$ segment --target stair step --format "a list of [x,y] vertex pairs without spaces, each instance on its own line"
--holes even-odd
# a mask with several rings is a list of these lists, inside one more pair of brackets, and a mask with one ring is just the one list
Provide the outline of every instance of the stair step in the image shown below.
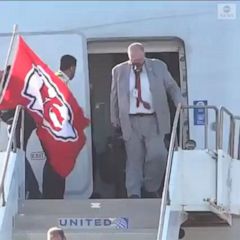
[[229,224],[224,220],[215,214],[211,212],[189,212],[187,221],[183,223],[183,227],[206,227],[213,226],[211,227],[218,226],[229,226]]
[[[155,240],[157,236],[157,231],[156,229],[152,230],[148,230],[144,229],[145,230],[139,230],[117,231],[111,231],[105,232],[101,231],[89,231],[73,232],[65,231],[67,239],[72,240],[125,240]],[[46,235],[46,230],[45,232],[41,231],[34,231],[36,232],[28,231],[15,231],[13,237],[14,240],[41,240],[46,239],[47,233]]]
[[15,229],[25,231],[30,230],[35,231],[40,230],[47,231],[48,228],[52,226],[58,226],[70,229],[93,229],[100,228],[104,231],[108,231],[118,227],[133,229],[153,229],[157,228],[159,220],[160,199],[111,199],[91,200],[27,200],[21,203],[20,212],[15,218]]
[[96,216],[123,215],[130,214],[143,213],[147,212],[152,215],[159,215],[158,209],[160,208],[161,200],[159,199],[99,199],[101,200],[93,199],[88,199],[86,200],[26,200],[19,204],[19,214],[32,215],[54,215],[52,214],[72,215],[76,214],[79,216],[91,217]]
[[81,229],[97,227],[104,229],[112,228],[112,225],[116,222],[122,222],[130,229],[136,229],[147,228],[145,229],[157,228],[159,219],[159,217],[156,213],[153,217],[151,214],[147,214],[141,213],[136,213],[134,216],[133,214],[117,215],[112,214],[105,217],[101,216],[102,217],[95,216],[91,217],[87,217],[80,215],[76,214],[72,216],[70,215],[52,215],[44,216],[46,215],[32,216],[20,215],[16,216],[15,221],[15,229],[27,230],[30,229],[34,231],[39,229],[41,230],[45,230],[52,226],[57,226],[71,228],[81,228]]

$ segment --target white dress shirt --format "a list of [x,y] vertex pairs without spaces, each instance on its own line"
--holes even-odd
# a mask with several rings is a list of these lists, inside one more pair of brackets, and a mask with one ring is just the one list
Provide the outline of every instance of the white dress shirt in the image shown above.
[[56,75],[64,82],[68,85],[68,84],[70,80],[69,78],[63,71],[59,70],[54,74]]
[[141,92],[142,100],[150,104],[151,108],[150,109],[146,109],[140,101],[139,107],[138,108],[136,104],[137,102],[137,90],[135,87],[135,74],[133,68],[131,67],[129,83],[130,97],[130,114],[139,114],[137,113],[149,114],[154,113],[154,111],[152,101],[152,94],[150,90],[149,80],[147,74],[145,66],[143,66],[142,71],[140,74],[141,90]]

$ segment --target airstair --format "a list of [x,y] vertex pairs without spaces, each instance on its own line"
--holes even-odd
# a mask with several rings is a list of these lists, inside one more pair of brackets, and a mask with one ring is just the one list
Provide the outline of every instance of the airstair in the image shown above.
[[[90,199],[82,200],[76,199],[54,200],[24,200],[24,152],[14,146],[14,137],[17,120],[21,111],[21,107],[17,108],[8,144],[7,150],[0,153],[1,160],[0,191],[1,204],[0,209],[0,240],[38,240],[46,239],[46,233],[49,227],[60,226],[65,230],[68,240],[104,240],[178,240],[180,227],[186,230],[184,239],[188,240],[193,239],[230,239],[234,240],[239,238],[231,233],[231,229],[240,228],[240,222],[237,216],[240,214],[240,192],[238,187],[240,166],[238,146],[239,142],[239,117],[235,116],[224,107],[218,109],[213,106],[184,106],[178,105],[173,125],[170,144],[162,199]],[[191,139],[184,135],[182,130],[185,123],[183,119],[184,112],[188,114],[197,108],[205,113],[204,125],[198,128],[194,127],[193,121],[189,116],[189,126]],[[198,237],[194,229],[200,229],[204,232],[209,232],[209,226],[216,227],[213,234],[208,237]],[[203,141],[198,143],[192,139],[201,134]],[[208,230],[204,230],[208,226]]]

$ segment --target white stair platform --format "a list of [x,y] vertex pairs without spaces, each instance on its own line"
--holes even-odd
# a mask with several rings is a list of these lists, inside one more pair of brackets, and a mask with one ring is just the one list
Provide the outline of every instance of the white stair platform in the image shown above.
[[41,240],[46,238],[46,234],[48,229],[53,226],[61,226],[66,231],[67,239],[78,240],[86,239],[91,240],[120,240],[143,240],[147,239],[151,240],[155,240],[157,235],[157,230],[159,218],[159,212],[161,200],[159,199],[106,199],[104,200],[91,199],[87,200],[26,200],[19,204],[19,213],[16,217],[13,235],[15,240]]

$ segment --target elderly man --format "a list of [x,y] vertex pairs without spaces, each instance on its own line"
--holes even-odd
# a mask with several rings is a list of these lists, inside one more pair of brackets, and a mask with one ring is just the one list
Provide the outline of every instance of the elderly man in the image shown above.
[[171,97],[175,105],[179,103],[185,103],[179,88],[169,72],[165,63],[159,60],[145,58],[144,46],[140,43],[132,43],[128,48],[128,53],[129,61],[121,63],[113,68],[112,73],[111,102],[111,122],[115,128],[121,128],[127,154],[126,171],[126,183],[127,193],[129,198],[140,198],[142,190],[149,197],[159,197],[158,191],[164,175],[166,165],[167,151],[164,142],[165,135],[170,133],[170,112],[167,99],[167,94]]
[[[46,199],[62,199],[64,198],[65,188],[65,182],[66,182],[65,178],[61,176],[56,172],[55,171],[48,161],[46,161],[43,171],[43,186],[42,184],[43,192],[43,198]],[[73,79],[75,75],[76,70],[77,60],[74,56],[70,55],[63,55],[60,60],[60,70],[59,70],[55,73],[67,86],[69,82],[69,81]]]

